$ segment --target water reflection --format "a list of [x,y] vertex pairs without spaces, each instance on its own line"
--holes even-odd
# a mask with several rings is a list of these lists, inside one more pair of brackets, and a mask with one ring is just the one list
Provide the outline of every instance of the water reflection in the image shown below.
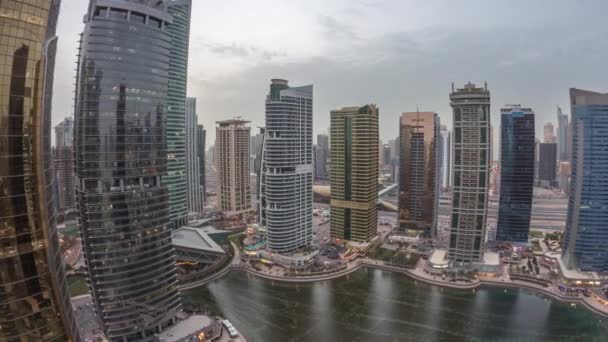
[[575,309],[563,304],[546,300],[542,296],[519,290],[488,289],[455,291],[417,283],[404,276],[375,270],[359,270],[348,277],[311,284],[288,284],[269,281],[234,272],[209,286],[184,293],[186,302],[202,303],[226,316],[241,330],[249,341],[475,341],[557,341],[566,340],[603,341],[608,331],[607,327],[599,323],[600,318],[581,308]]

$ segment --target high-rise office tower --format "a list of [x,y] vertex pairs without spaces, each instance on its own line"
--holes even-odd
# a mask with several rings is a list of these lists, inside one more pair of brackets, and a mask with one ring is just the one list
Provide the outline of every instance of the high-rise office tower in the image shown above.
[[390,154],[390,163],[386,163],[392,166],[398,163],[400,152],[400,148],[399,137],[396,138],[391,140],[389,140]]
[[171,47],[171,35],[167,29],[172,20],[166,1],[106,0],[91,0],[88,12],[84,18],[85,25],[80,48],[76,87],[75,120],[76,171],[78,179],[78,199],[85,260],[93,301],[104,332],[111,341],[150,340],[161,330],[175,322],[175,316],[181,305],[177,285],[175,254],[171,239],[169,199],[168,189],[162,178],[167,175],[167,162],[165,130]]
[[556,138],[555,134],[554,125],[550,122],[549,122],[544,125],[543,136],[543,143],[556,143]]
[[329,157],[329,139],[328,135],[324,134],[317,134],[317,143],[315,159],[315,179],[320,181],[324,181],[328,180],[328,169],[327,164]]
[[[251,136],[250,141],[250,151],[252,163],[250,164],[251,173],[258,175],[258,171],[261,163],[261,148],[263,141],[263,136],[260,132],[255,135]],[[257,197],[257,190],[256,195]]]
[[368,242],[376,236],[377,230],[378,171],[376,166],[378,162],[378,138],[379,134],[378,121],[379,110],[374,104],[361,107],[348,107],[331,111],[331,159],[333,163],[330,176],[331,190],[331,238],[361,242]]
[[198,124],[197,127],[197,135],[198,147],[197,154],[198,152],[199,172],[198,176],[199,178],[199,183],[202,188],[203,204],[204,205],[206,198],[206,131],[203,125]]
[[67,117],[55,127],[55,133],[56,141],[53,156],[53,162],[57,184],[56,182],[57,194],[57,201],[56,206],[61,213],[76,208],[76,179],[75,175],[73,154],[74,154],[73,134],[74,122],[72,117]]
[[439,184],[440,184],[442,188],[446,189],[450,187],[451,167],[451,131],[446,128],[448,127],[442,124],[440,134],[440,180]]
[[228,216],[240,215],[252,210],[251,203],[250,168],[250,129],[249,122],[239,119],[218,121],[216,127],[216,140],[215,144],[217,179],[218,209]]
[[510,105],[501,109],[501,139],[500,196],[496,240],[518,243],[527,243],[530,225],[534,179],[535,137],[535,114],[530,108],[523,108],[519,105]]
[[[178,228],[187,222],[187,214],[190,209],[191,189],[191,184],[187,184],[188,178],[187,172],[186,137],[186,96],[191,12],[192,0],[164,0],[156,3],[165,3],[172,18],[172,23],[164,28],[170,37],[169,59],[167,100],[165,136],[166,144],[167,172],[162,178],[163,183],[169,188],[169,204],[171,216],[170,221],[173,228]],[[153,3],[149,0],[142,2]]]
[[390,166],[392,165],[391,152],[391,148],[389,144],[384,144],[382,147],[382,154],[383,166]]
[[196,113],[196,98],[186,98],[186,165],[188,205],[188,211],[194,213],[202,213],[204,205],[204,191],[203,186],[200,182],[201,176],[200,150],[199,152],[200,147],[198,117]]
[[454,90],[453,86],[450,96],[451,106],[453,110],[453,149],[454,153],[452,174],[453,186],[452,212],[450,234],[450,242],[448,256],[458,264],[467,264],[481,261],[483,256],[483,246],[485,241],[490,164],[491,144],[489,140],[490,132],[490,93],[487,88],[477,88],[473,83],[467,83],[464,88]]
[[309,248],[312,242],[312,194],[313,172],[312,138],[313,112],[313,86],[290,87],[287,80],[273,79],[270,86],[270,91],[266,99],[266,124],[262,163],[260,217],[260,222],[266,226],[268,247],[272,252],[287,253],[302,248]]
[[538,179],[547,186],[553,186],[556,180],[557,174],[557,143],[538,143]]
[[0,341],[80,341],[72,310],[56,228],[51,155],[51,119],[52,91],[57,41],[55,34],[60,4],[59,0],[45,1],[0,1],[0,58],[3,66],[0,70],[0,103],[2,107],[0,114],[0,232],[1,247],[0,252]]
[[567,220],[564,240],[563,254],[562,258],[567,268],[584,271],[601,272],[608,271],[608,204],[608,139],[608,94],[582,90],[573,88],[570,92],[572,135],[571,181]]
[[436,221],[438,205],[440,152],[440,119],[436,112],[406,112],[401,114],[400,123],[400,162],[399,197],[399,231],[404,232],[412,230],[424,233],[428,237],[434,236],[436,231]]
[[567,147],[569,138],[568,137],[568,130],[569,122],[567,114],[563,114],[562,110],[558,105],[557,110],[558,125],[557,130],[558,156],[558,159],[563,162],[569,161],[568,154],[568,149]]

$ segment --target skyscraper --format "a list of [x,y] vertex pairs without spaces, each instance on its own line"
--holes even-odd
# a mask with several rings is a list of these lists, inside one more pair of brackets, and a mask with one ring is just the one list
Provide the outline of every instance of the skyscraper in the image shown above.
[[411,230],[419,231],[430,237],[435,235],[438,204],[439,180],[440,121],[439,116],[433,112],[406,112],[401,114],[400,123],[400,168],[399,191],[399,231],[404,232]]
[[68,210],[76,208],[76,184],[73,153],[74,155],[73,133],[74,123],[73,118],[67,117],[55,127],[55,133],[56,141],[53,153],[53,162],[57,184],[56,182],[57,192],[57,201],[56,206],[60,212],[64,212]]
[[501,158],[500,195],[496,241],[508,241],[516,243],[527,243],[530,225],[534,179],[535,137],[535,114],[530,108],[523,108],[519,105],[511,105],[501,109]]
[[80,341],[71,306],[55,222],[55,206],[52,192],[54,179],[51,162],[51,120],[52,90],[57,42],[55,34],[60,0],[44,1],[0,1],[0,59],[3,66],[0,70],[0,103],[2,107],[0,114],[0,232],[1,247],[0,252],[0,341]]
[[568,137],[568,130],[569,122],[567,114],[563,114],[562,110],[558,105],[557,110],[558,125],[557,132],[558,154],[559,161],[565,162],[569,160],[568,155],[568,149],[567,147],[569,138]]
[[549,122],[544,125],[544,129],[543,142],[546,143],[556,143],[556,138],[555,134],[554,125],[550,122]]
[[204,205],[206,198],[206,131],[203,125],[198,124],[197,127],[197,135],[198,147],[197,154],[198,152],[199,172],[199,183],[202,188],[203,204]]
[[226,215],[231,216],[244,214],[252,209],[251,204],[250,167],[249,165],[250,161],[250,130],[249,122],[239,119],[218,121],[216,127],[215,157],[218,181],[217,185],[218,205],[218,209]]
[[557,143],[539,143],[538,150],[538,178],[543,186],[553,186],[556,180],[557,174]]
[[572,88],[570,92],[572,135],[571,181],[566,228],[564,237],[563,260],[566,266],[571,269],[578,269],[582,271],[604,272],[608,271],[608,200],[608,139],[608,94],[599,93]]
[[169,199],[168,188],[161,178],[167,175],[166,140],[165,131],[171,48],[171,35],[167,29],[172,20],[166,1],[104,0],[91,0],[81,41],[76,90],[75,117],[76,170],[78,178],[78,199],[85,258],[93,301],[105,334],[112,341],[150,341],[155,333],[172,324],[181,305],[177,285],[174,250],[171,239]]
[[317,144],[315,160],[315,179],[321,181],[325,181],[329,179],[328,170],[329,148],[329,139],[328,135],[324,134],[317,134]]
[[491,145],[489,141],[490,131],[490,93],[486,87],[478,88],[473,84],[469,82],[461,89],[452,90],[450,97],[451,105],[453,109],[453,149],[454,153],[453,164],[453,193],[449,251],[447,256],[459,264],[467,264],[481,261],[483,256],[483,245],[485,241],[490,163]]
[[[169,204],[171,216],[170,221],[173,228],[177,228],[187,222],[187,213],[191,209],[190,204],[191,184],[187,184],[186,137],[186,96],[191,13],[192,0],[163,0],[156,3],[167,3],[168,11],[172,18],[171,25],[166,25],[164,30],[171,36],[169,54],[168,85],[165,135],[166,133],[167,172],[163,177],[163,182],[169,188]],[[131,2],[153,3],[149,0]]]
[[270,91],[266,99],[266,122],[262,164],[260,218],[261,223],[266,226],[269,249],[274,252],[287,253],[302,247],[310,247],[312,240],[312,190],[313,176],[312,135],[313,113],[313,86],[290,87],[287,80],[273,79],[270,86]]
[[445,188],[449,188],[451,185],[451,131],[447,129],[447,126],[443,125],[441,126],[440,137],[440,180],[441,187]]
[[204,205],[204,191],[203,186],[200,182],[201,168],[199,145],[200,145],[199,132],[198,117],[196,113],[196,98],[186,98],[186,157],[188,208],[189,212],[196,213],[202,213]]
[[331,159],[334,163],[330,173],[331,191],[331,238],[360,242],[368,242],[376,236],[377,228],[378,170],[378,145],[379,135],[378,120],[379,110],[374,104],[361,107],[348,107],[331,111]]

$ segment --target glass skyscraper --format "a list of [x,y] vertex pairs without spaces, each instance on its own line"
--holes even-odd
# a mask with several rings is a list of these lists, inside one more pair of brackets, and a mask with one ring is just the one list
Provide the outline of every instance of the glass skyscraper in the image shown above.
[[570,89],[572,136],[571,180],[566,227],[564,238],[563,261],[568,268],[594,272],[608,272],[608,118],[608,94],[582,90],[574,88]]
[[51,118],[52,90],[57,40],[55,34],[60,1],[25,0],[0,2],[0,70],[0,203],[0,341],[80,341],[73,315],[56,228],[53,189],[54,178],[51,161]]
[[399,122],[400,126],[400,164],[399,187],[399,230],[403,233],[410,231],[417,231],[423,233],[428,237],[434,236],[436,231],[436,220],[438,207],[440,152],[440,119],[436,112],[407,112],[402,114]]
[[104,332],[111,341],[147,341],[153,339],[155,334],[175,322],[175,316],[181,305],[177,285],[174,249],[171,240],[168,188],[163,181],[167,168],[165,130],[168,86],[171,52],[171,34],[166,30],[172,19],[165,1],[115,0],[91,0],[80,47],[76,92],[75,121],[76,169],[78,180],[78,200],[82,239],[92,298]]
[[490,93],[486,87],[480,89],[471,83],[467,83],[464,88],[453,90],[450,96],[451,105],[453,110],[453,188],[452,211],[448,257],[459,264],[469,264],[482,261],[483,256],[483,248],[485,240],[486,227],[491,148],[490,133]]
[[534,179],[535,137],[535,116],[533,110],[517,105],[501,108],[501,131],[500,196],[496,240],[518,243],[527,243],[530,225]]
[[[196,98],[187,98],[186,103],[186,154],[187,178],[188,210],[192,213],[202,213],[204,205],[204,185],[200,183],[201,179],[201,167],[200,156],[200,140],[199,136],[202,132],[199,130],[198,119],[196,112]],[[204,145],[201,147],[204,149]]]
[[273,79],[266,101],[266,123],[262,157],[260,191],[260,222],[267,227],[268,248],[274,252],[285,253],[292,252],[300,248],[310,247],[312,240],[312,196],[313,173],[312,133],[313,111],[313,86],[290,87],[287,80]]
[[172,25],[167,25],[166,30],[171,36],[169,71],[169,83],[167,101],[166,125],[165,129],[167,150],[167,173],[163,178],[163,182],[167,185],[169,192],[169,203],[172,227],[177,228],[186,223],[189,203],[189,188],[192,184],[187,184],[186,139],[186,100],[189,44],[191,12],[191,0],[168,0],[168,11],[172,18]]

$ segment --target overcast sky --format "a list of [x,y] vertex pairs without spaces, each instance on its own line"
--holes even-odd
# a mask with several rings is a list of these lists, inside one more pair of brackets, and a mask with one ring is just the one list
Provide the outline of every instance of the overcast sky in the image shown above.
[[[451,112],[448,97],[452,81],[458,88],[469,80],[480,85],[486,80],[490,89],[494,127],[498,127],[500,107],[505,104],[521,104],[532,108],[537,114],[537,136],[542,136],[542,126],[548,121],[556,122],[556,106],[561,105],[568,114],[568,88],[575,87],[604,92],[608,92],[608,27],[606,20],[608,1],[534,0],[383,1],[377,0],[193,0],[188,89],[189,96],[198,98],[197,109],[200,121],[208,130],[207,146],[213,144],[215,121],[241,116],[252,121],[252,127],[264,126],[264,102],[270,78],[285,78],[294,86],[314,84],[314,134],[328,131],[330,109],[376,102],[380,109],[380,136],[385,141],[398,135],[398,117],[401,112],[420,110],[439,112],[443,124],[451,125]],[[58,36],[60,40],[55,79],[53,123],[73,113],[73,93],[77,42],[88,0],[63,0]]]

